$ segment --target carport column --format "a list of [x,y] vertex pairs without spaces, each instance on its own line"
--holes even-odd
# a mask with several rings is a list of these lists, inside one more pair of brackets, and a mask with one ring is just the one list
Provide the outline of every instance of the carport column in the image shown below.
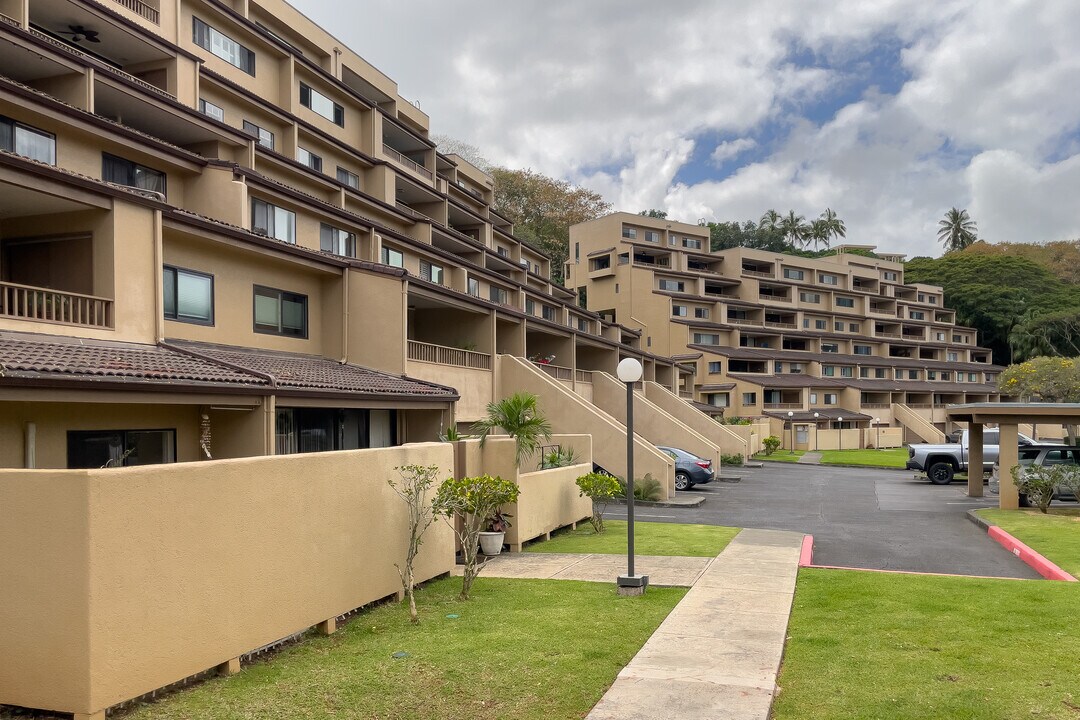
[[1018,492],[1012,477],[1011,469],[1018,464],[1018,424],[1013,421],[1007,424],[1002,422],[999,426],[999,508],[1014,510],[1019,508]]
[[969,426],[968,471],[968,497],[983,497],[983,427],[981,423],[971,422]]

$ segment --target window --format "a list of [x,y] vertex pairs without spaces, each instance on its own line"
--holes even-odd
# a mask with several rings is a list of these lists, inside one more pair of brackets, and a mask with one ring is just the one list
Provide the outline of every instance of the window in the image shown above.
[[837,332],[843,332],[845,327],[845,323],[838,321],[834,322],[834,330]]
[[505,289],[495,285],[489,285],[489,298],[491,302],[499,304],[507,304],[507,292]]
[[804,371],[804,365],[801,363],[789,363],[789,372],[793,374],[802,374]]
[[929,304],[936,305],[939,299],[935,296],[929,296],[928,301],[929,299]]
[[684,248],[691,249],[695,249],[700,250],[702,247],[702,241],[698,239],[684,237],[682,243]]
[[502,257],[509,257],[509,250],[505,247],[501,246],[497,246],[496,249],[497,254]]
[[969,373],[968,376],[968,381],[971,382],[977,382],[977,374],[975,373]]
[[209,325],[213,324],[213,275],[173,267],[165,266],[163,270],[163,297],[165,318],[173,320]]
[[166,177],[164,173],[107,153],[103,153],[103,162],[102,177],[105,181],[145,190],[158,192],[164,195],[166,191]]
[[556,312],[555,308],[548,306],[542,306],[542,315],[543,319],[553,322],[557,321],[556,320]]
[[823,396],[823,405],[833,405],[837,404],[837,394],[833,393],[825,393]]
[[870,374],[870,368],[865,367],[861,367],[859,374],[860,378],[869,378]]
[[835,297],[835,303],[837,307],[854,308],[854,298],[846,297]]
[[935,340],[939,342],[944,342],[945,340],[945,333],[941,332],[936,332],[935,335]]
[[[611,266],[610,262],[611,258],[610,255],[605,255],[589,260],[590,271],[596,271],[609,269]],[[498,249],[503,250],[503,247]]]
[[[443,281],[444,268],[428,261],[421,260],[420,265],[420,275],[422,279],[441,285]],[[533,314],[528,305],[533,301],[527,300],[526,305],[528,313]]]
[[581,332],[587,333],[591,332],[591,325],[590,321],[584,318],[577,318],[577,329]]
[[917,301],[921,303],[925,303],[926,301],[926,295],[922,293],[918,293],[917,296]]
[[942,381],[947,382],[951,381],[951,372],[945,371],[940,372],[940,377]]
[[687,317],[687,310],[686,306],[678,305],[672,305],[672,315],[679,317]]
[[345,231],[325,223],[320,223],[320,249],[324,251],[347,257],[356,257],[355,237],[353,233]]
[[659,243],[659,233],[655,231],[649,230],[645,232],[645,241],[652,243]]
[[784,268],[783,273],[783,277],[787,279],[798,280],[800,281],[804,279],[805,274],[804,271],[791,268]]
[[299,294],[256,285],[254,289],[254,332],[305,338],[307,337],[307,296]]
[[840,376],[849,378],[853,377],[853,368],[849,366],[841,366],[840,369]]
[[779,374],[783,372],[783,363],[777,360],[774,364],[774,373]]
[[913,380],[919,380],[919,370],[908,370],[908,379]]
[[835,376],[835,366],[822,366],[822,377],[831,377]]
[[304,83],[300,81],[300,101],[302,105],[328,120],[344,128],[344,108]]
[[815,329],[820,330],[827,330],[827,321],[823,319],[816,319],[815,322]]
[[818,402],[818,394],[813,392],[809,393],[809,403],[812,405],[816,405]]
[[720,339],[718,334],[706,333],[693,333],[693,341],[695,344],[718,345],[720,344]]
[[886,379],[887,372],[887,368],[875,368],[875,379]]
[[278,455],[394,446],[398,444],[396,429],[398,411],[381,409],[291,408],[277,407],[275,419],[276,450]]
[[306,149],[298,146],[297,151],[297,160],[302,164],[318,172],[322,172],[322,158]]
[[629,239],[636,239],[637,235],[637,231],[636,228],[625,226],[623,226],[622,231],[622,237]]
[[403,255],[401,251],[388,246],[383,246],[381,249],[381,262],[386,265],[403,268]]
[[752,406],[756,405],[757,401],[755,392],[749,392],[743,393],[742,400],[742,404],[745,406]]
[[860,331],[860,327],[858,323],[849,323],[848,328],[849,332],[856,333]]
[[830,274],[819,273],[819,281],[821,284],[832,285],[838,285],[838,276]]
[[336,172],[336,176],[338,181],[354,189],[360,190],[360,181],[358,175],[338,166]]
[[44,163],[52,165],[56,165],[55,150],[55,136],[51,134],[2,116],[0,116],[0,149],[8,151]]
[[677,236],[673,234],[669,236],[668,243],[669,246],[676,246],[677,242]]
[[249,74],[255,77],[255,54],[249,49],[197,18],[193,16],[193,43],[209,51],[214,55]]
[[820,294],[812,293],[800,292],[800,300],[803,302],[816,304],[820,303]]
[[170,429],[153,430],[68,431],[67,436],[67,467],[73,469],[149,465],[175,462],[175,429]]
[[810,325],[810,320],[804,318],[803,323],[803,327],[804,329],[808,329]]
[[894,282],[898,280],[898,273],[891,271],[883,271],[882,275],[884,280],[889,281],[894,281]]
[[958,352],[947,352],[947,360],[950,362],[958,362]]
[[927,372],[927,379],[930,380],[937,380],[938,375],[937,371],[929,370]]
[[247,120],[243,120],[243,127],[244,130],[257,138],[258,144],[268,149],[273,150],[275,146],[275,140],[274,133],[259,126]]
[[722,372],[722,363],[718,361],[712,361],[708,363],[708,370],[709,374],[718,374]]
[[702,319],[708,319],[710,316],[710,312],[709,308],[696,307],[695,310],[695,318]]
[[629,253],[620,253],[618,256],[618,264],[621,265],[629,264]]
[[210,102],[200,98],[199,103],[199,108],[200,112],[219,121],[224,122],[224,109]]
[[684,292],[684,284],[682,281],[678,281],[665,279],[659,279],[659,289],[669,291],[680,292]]
[[872,355],[872,347],[868,345],[860,345],[856,344],[853,349],[854,355],[865,355],[867,356]]
[[916,311],[912,310],[910,313],[910,319],[919,320],[925,320],[925,313],[921,311]]
[[837,343],[821,343],[821,353],[839,353],[839,347]]
[[477,279],[469,277],[467,281],[467,290],[468,294],[476,297],[480,296],[479,282]]
[[717,407],[728,407],[730,403],[729,394],[730,393],[725,392],[721,393],[714,393],[706,396],[708,404]]
[[252,198],[252,230],[295,245],[295,213],[291,211],[278,207],[257,198]]

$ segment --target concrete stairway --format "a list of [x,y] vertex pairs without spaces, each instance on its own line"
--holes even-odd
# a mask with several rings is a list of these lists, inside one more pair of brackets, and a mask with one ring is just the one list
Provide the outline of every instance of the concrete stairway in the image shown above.
[[945,433],[928,420],[920,415],[907,405],[899,403],[895,403],[891,406],[893,418],[909,429],[924,441],[928,443],[942,444],[946,441]]
[[722,453],[732,455],[742,455],[746,460],[750,455],[746,441],[727,426],[720,424],[662,385],[654,382],[645,382],[644,391],[647,399],[683,424],[706,438],[712,443],[720,448]]

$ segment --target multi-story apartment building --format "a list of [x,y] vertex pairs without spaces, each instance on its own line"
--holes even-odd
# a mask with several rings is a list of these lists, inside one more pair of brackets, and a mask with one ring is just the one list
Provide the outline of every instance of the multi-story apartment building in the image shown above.
[[745,417],[764,416],[795,421],[803,439],[795,438],[796,448],[814,445],[807,433],[816,426],[844,429],[873,425],[902,426],[913,436],[936,440],[945,426],[945,404],[999,400],[995,379],[1000,368],[992,364],[990,350],[978,346],[976,330],[956,324],[956,312],[944,307],[941,287],[905,283],[902,255],[872,257],[850,252],[814,259],[742,248],[711,252],[708,228],[621,212],[572,227],[567,277],[589,308],[609,320],[640,330],[645,348],[695,364],[697,373],[681,392],[709,414]]
[[512,223],[493,209],[493,180],[457,156],[440,154],[428,136],[428,116],[398,94],[395,83],[286,3],[272,0],[0,0],[0,467],[85,467],[377,446],[434,438],[451,423],[474,421],[500,392],[496,355],[528,357],[569,388],[582,392],[592,371],[612,371],[623,356],[639,357],[649,379],[674,389],[692,371],[641,346],[638,333],[577,307],[573,292],[549,281],[549,258],[514,238]]

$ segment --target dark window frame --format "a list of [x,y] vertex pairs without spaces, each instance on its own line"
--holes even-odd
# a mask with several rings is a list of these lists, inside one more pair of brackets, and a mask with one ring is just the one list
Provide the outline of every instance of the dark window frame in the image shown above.
[[[260,334],[264,334],[303,339],[309,339],[310,318],[309,313],[309,296],[302,294],[256,284],[253,285],[252,318],[253,331]],[[258,323],[257,318],[256,301],[260,291],[264,293],[263,297],[269,297],[268,293],[276,294],[278,305],[279,322],[277,330],[271,329],[269,325]],[[303,325],[302,332],[293,332],[285,330],[282,320],[284,315],[282,304],[287,299],[292,302],[298,302],[297,298],[302,299],[303,309]]]
[[[66,465],[68,469],[84,469],[72,466],[71,462],[73,445],[81,439],[86,439],[92,436],[102,436],[114,434],[122,435],[122,446],[128,448],[127,434],[132,433],[164,433],[171,437],[171,447],[173,458],[172,463],[178,462],[177,453],[177,433],[176,428],[127,428],[129,429],[71,430],[66,431]],[[109,467],[129,467],[126,456],[119,465]]]
[[[158,192],[167,197],[168,187],[168,173],[107,152],[102,152],[102,181],[113,183],[140,190],[151,192]],[[136,185],[137,174],[140,170],[144,172],[155,173],[161,177],[161,191]],[[130,173],[130,181],[126,182],[110,178],[110,163],[112,168],[125,167]]]
[[[173,286],[176,297],[173,304],[176,309],[171,315],[163,307],[164,317],[169,320],[207,326],[214,326],[216,314],[215,295],[215,278],[213,274],[172,265],[165,264],[163,268],[163,274],[172,270],[176,279]],[[210,304],[209,319],[205,320],[198,318],[179,315],[179,273],[206,278],[210,280]]]
[[[276,142],[275,133],[247,119],[242,120],[242,129],[255,137],[257,144],[271,150],[275,149]],[[269,137],[269,143],[264,142],[263,132]]]
[[[49,132],[6,116],[0,115],[0,149],[40,162],[54,166],[56,165],[57,145],[55,134]],[[51,142],[51,161],[47,162],[22,153],[18,152],[18,136],[16,132],[20,129],[24,130],[47,139]]]
[[[300,94],[300,104],[310,110],[317,115],[341,127],[345,127],[344,111],[344,107],[323,93],[313,88],[302,80],[299,82]],[[333,117],[329,117],[320,112],[313,107],[312,93],[316,94],[323,98],[332,105],[332,113]]]
[[[252,76],[256,77],[256,57],[254,51],[225,33],[196,16],[193,16],[193,44],[209,52],[215,57]],[[211,37],[211,33],[215,33],[223,38],[236,45],[240,51],[240,58],[237,62],[215,51]]]

